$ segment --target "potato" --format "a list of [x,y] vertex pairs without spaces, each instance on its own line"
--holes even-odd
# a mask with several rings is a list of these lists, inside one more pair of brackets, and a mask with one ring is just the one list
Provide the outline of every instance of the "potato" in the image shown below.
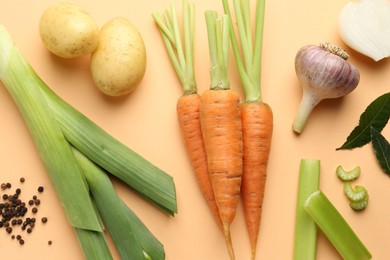
[[99,37],[99,28],[93,17],[85,10],[76,4],[64,2],[52,5],[44,11],[40,19],[39,30],[41,38],[45,46],[55,55],[65,58],[73,58],[92,53],[97,48]]
[[91,54],[91,71],[93,80],[100,91],[109,96],[120,96],[131,93],[139,84],[145,74],[146,64],[146,51],[143,39],[136,27],[127,19],[123,17],[115,17],[107,22],[101,29],[99,39],[100,37],[98,48]]

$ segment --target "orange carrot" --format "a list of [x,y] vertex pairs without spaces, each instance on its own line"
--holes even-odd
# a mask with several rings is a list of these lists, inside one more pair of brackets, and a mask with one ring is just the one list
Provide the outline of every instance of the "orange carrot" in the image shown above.
[[204,146],[203,138],[200,123],[199,113],[200,101],[200,96],[197,94],[183,95],[178,101],[177,106],[177,112],[179,123],[185,146],[197,179],[200,189],[208,204],[220,228],[222,228],[222,223],[219,214],[218,208],[216,204],[215,198],[211,182],[208,173],[207,158]]
[[227,73],[229,42],[229,21],[226,15],[219,19],[216,11],[206,11],[205,15],[208,35],[210,59],[211,63],[210,71],[211,81],[210,89],[205,91],[201,96],[200,113],[201,126],[207,157],[208,169],[216,201],[223,226],[225,240],[230,258],[235,259],[230,230],[231,225],[235,216],[241,188],[243,146],[242,145],[242,132],[240,110],[240,101],[238,93],[230,89]]
[[164,22],[161,16],[155,13],[153,17],[159,28],[173,66],[180,81],[183,88],[183,96],[180,97],[177,103],[177,113],[179,124],[185,147],[201,192],[209,206],[220,228],[222,229],[222,225],[211,182],[208,173],[206,151],[205,153],[203,138],[201,130],[199,115],[200,97],[197,93],[197,87],[194,72],[194,27],[194,7],[185,0],[183,0],[183,30],[184,48],[181,40],[175,6],[172,5],[170,11],[166,11],[163,16],[166,19],[170,19]]
[[[250,11],[251,9],[249,1],[233,1],[238,32],[241,41],[239,45],[233,26],[230,30],[231,37],[231,41],[236,63],[245,94],[245,102],[241,108],[243,133],[244,159],[242,186],[242,198],[245,218],[249,235],[252,254],[251,259],[255,259],[257,242],[260,226],[267,171],[267,166],[271,147],[273,127],[273,115],[270,107],[262,101],[261,94],[261,66],[262,46],[265,0],[256,0],[256,26],[254,30],[251,26]],[[225,13],[231,17],[229,7],[228,0],[222,0]],[[256,35],[252,42],[252,32]],[[230,18],[230,25],[234,24]]]
[[236,214],[236,208],[239,200],[242,171],[242,134],[240,112],[239,97],[237,93],[231,90],[207,90],[201,96],[200,117],[208,163],[208,168],[210,177],[223,226],[224,233],[230,257],[234,260],[234,254],[231,239],[230,230],[230,226]]
[[260,226],[262,209],[267,172],[267,168],[271,145],[273,126],[273,114],[271,109],[266,103],[260,102],[252,102],[250,103],[245,103],[241,105],[241,116],[243,132],[243,144],[244,148],[242,186],[242,198],[247,227],[249,234],[252,251],[252,259],[255,255],[256,247]]

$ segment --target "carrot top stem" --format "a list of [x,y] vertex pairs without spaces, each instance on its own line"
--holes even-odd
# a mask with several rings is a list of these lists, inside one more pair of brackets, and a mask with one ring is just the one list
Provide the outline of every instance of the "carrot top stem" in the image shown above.
[[187,0],[183,0],[183,29],[180,33],[180,27],[178,22],[176,8],[172,4],[170,10],[166,10],[163,14],[153,13],[152,15],[159,29],[172,64],[179,79],[182,85],[184,94],[185,95],[197,93],[197,86],[195,78],[194,67],[194,4],[189,4]]
[[[246,98],[246,102],[252,102],[261,101],[261,63],[262,53],[263,31],[265,4],[265,0],[257,0],[256,5],[256,19],[254,37],[254,42],[253,44],[250,10],[250,0],[233,0],[233,4],[235,13],[238,35],[237,37],[233,27],[228,0],[222,0],[225,13],[230,17],[230,36],[233,51],[241,81],[243,86]],[[241,51],[238,42],[238,37],[241,44]]]
[[228,64],[229,42],[229,33],[230,29],[228,17],[227,15],[223,15],[221,19],[218,19],[218,15],[216,11],[206,11],[205,14],[208,37],[210,58],[211,65],[210,68],[210,72],[211,82],[210,89],[215,90],[219,89],[226,90],[230,89],[230,83],[228,77]]

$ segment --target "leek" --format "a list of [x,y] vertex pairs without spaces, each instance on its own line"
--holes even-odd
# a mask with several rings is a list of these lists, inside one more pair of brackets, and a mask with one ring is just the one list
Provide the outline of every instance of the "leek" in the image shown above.
[[124,182],[131,187],[144,198],[152,202],[171,215],[177,212],[176,195],[175,188],[172,176],[169,175],[114,138],[93,122],[59,97],[45,84],[42,82],[39,86],[48,99],[49,106],[51,107],[60,125],[65,137],[70,143],[84,154],[90,159],[116,177]]
[[300,170],[298,189],[298,194],[296,208],[295,233],[294,244],[294,255],[293,259],[298,260],[316,260],[317,226],[315,223],[307,213],[304,208],[304,204],[308,196],[315,191],[319,189],[320,169],[320,160],[305,159],[301,159]]
[[156,260],[165,258],[164,250],[161,244],[138,218],[117,195],[111,182],[105,171],[100,167],[91,161],[76,149],[72,149],[79,165],[86,179],[93,197],[103,221],[107,228],[122,259],[147,259],[148,256]]
[[14,45],[9,35],[4,27],[0,25],[0,79],[10,94],[18,108],[33,138],[35,145],[51,179],[56,189],[71,225],[77,228],[98,231],[102,231],[101,226],[95,212],[87,189],[84,182],[83,176],[79,168],[67,141],[64,136],[59,125],[50,110],[47,109],[48,105],[46,98],[36,86],[40,83],[39,79],[33,70],[21,55]]
[[372,255],[357,236],[349,225],[325,195],[319,190],[318,190],[309,195],[304,204],[304,208],[314,221],[327,237],[336,249],[344,259],[353,260],[362,260],[371,259]]
[[[28,87],[33,92],[40,92],[41,96],[45,96],[46,100],[41,108],[41,110],[51,107],[51,110],[58,122],[53,125],[59,125],[66,140],[83,153],[89,158],[115,176],[123,181],[145,198],[152,202],[171,215],[177,212],[176,195],[173,178],[169,175],[114,138],[70,105],[63,100],[50,89],[35,72],[24,58],[18,53],[17,57],[8,57],[8,56],[17,51],[4,27],[0,29],[1,39],[1,50],[3,57],[0,65],[0,79],[10,81],[22,78],[16,74],[31,78]],[[15,67],[23,67],[26,69],[16,72],[7,72],[8,60],[11,58]],[[30,101],[36,106],[41,106],[36,102],[33,97]],[[19,82],[9,82],[4,84],[19,84]],[[23,107],[25,102],[23,100],[20,105]],[[35,110],[30,109],[30,113]],[[52,114],[49,118],[53,118]]]
[[83,251],[84,255],[86,259],[101,260],[112,260],[113,258],[110,251],[108,246],[103,232],[98,232],[92,231],[76,228],[75,230],[80,245]]

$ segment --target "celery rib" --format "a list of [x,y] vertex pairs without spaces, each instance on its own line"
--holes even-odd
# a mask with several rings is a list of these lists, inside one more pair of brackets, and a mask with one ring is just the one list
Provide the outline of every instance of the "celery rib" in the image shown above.
[[304,204],[304,208],[311,217],[344,259],[353,260],[362,260],[371,259],[372,255],[349,225],[325,195],[319,190],[318,190],[310,194]]
[[320,160],[301,159],[300,170],[297,201],[296,208],[295,233],[294,242],[294,253],[293,260],[316,260],[317,226],[304,209],[304,204],[308,196],[313,192],[319,189],[320,169]]

